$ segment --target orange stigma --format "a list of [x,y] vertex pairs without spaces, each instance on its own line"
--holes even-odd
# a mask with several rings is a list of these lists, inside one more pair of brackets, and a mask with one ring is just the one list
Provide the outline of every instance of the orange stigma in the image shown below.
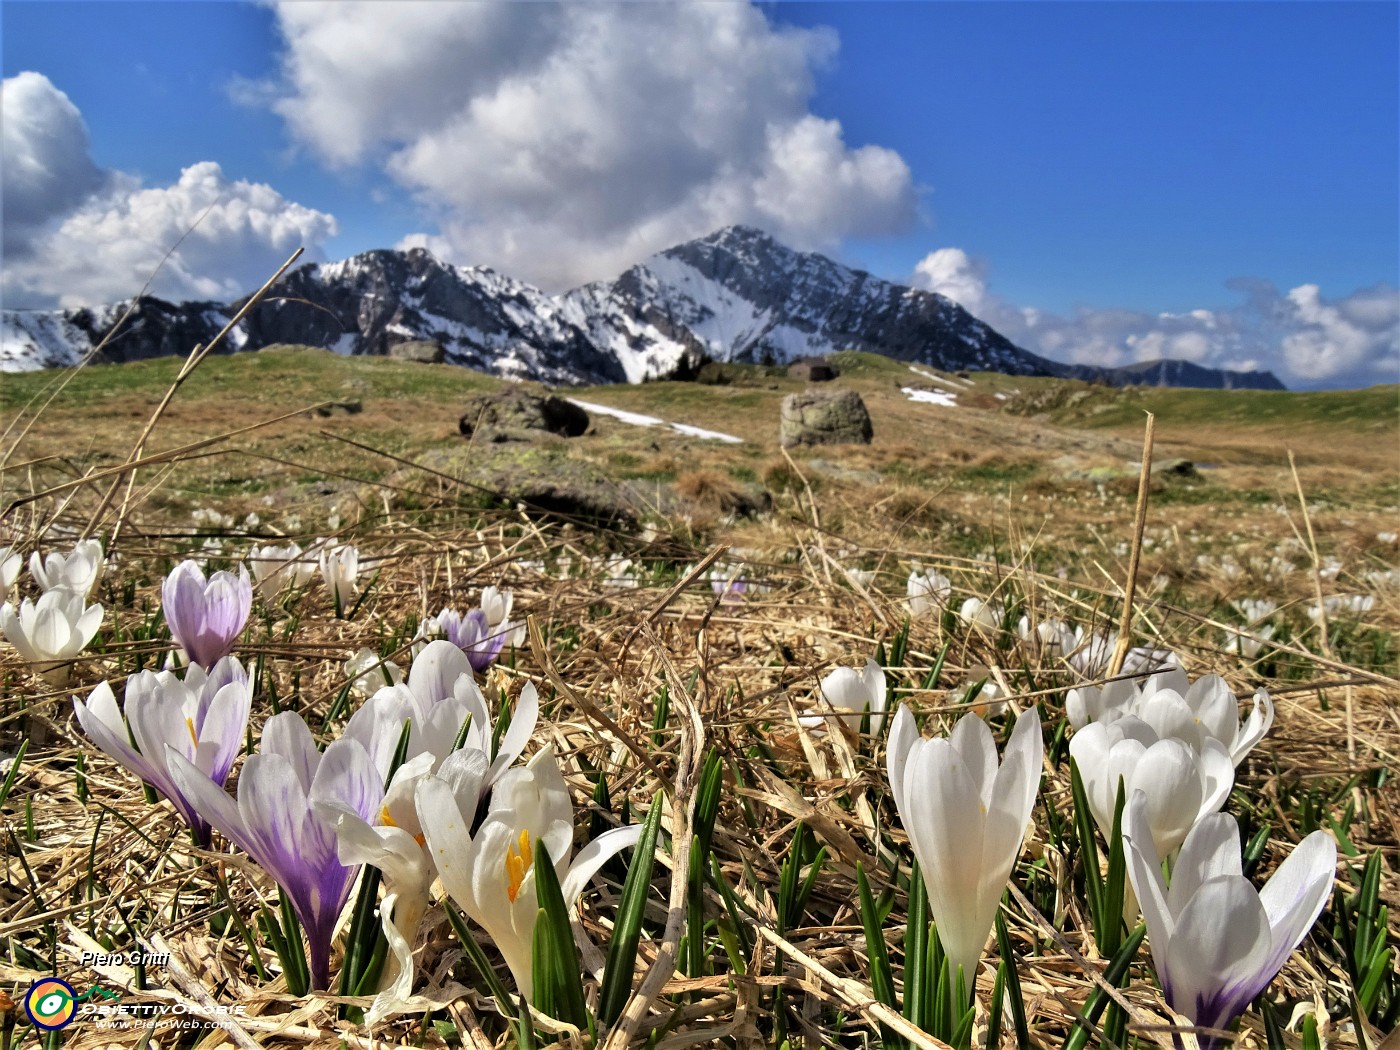
[[515,902],[524,879],[532,864],[532,853],[528,830],[521,830],[517,846],[509,846],[504,860],[507,883],[507,894],[511,903]]

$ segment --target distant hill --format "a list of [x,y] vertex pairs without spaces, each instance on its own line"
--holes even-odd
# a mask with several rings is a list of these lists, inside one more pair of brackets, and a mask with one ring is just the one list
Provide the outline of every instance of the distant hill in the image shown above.
[[[397,343],[426,339],[441,343],[446,361],[498,375],[561,384],[628,382],[690,374],[705,360],[775,363],[840,350],[858,350],[953,371],[974,370],[1087,379],[1119,385],[1140,383],[1225,388],[1283,389],[1273,374],[1223,372],[1173,360],[1110,370],[1063,364],[1025,351],[945,296],[879,279],[815,253],[797,253],[752,227],[733,226],[653,255],[616,278],[553,296],[485,267],[445,265],[423,249],[370,251],[336,263],[307,265],[294,270],[233,330],[225,348],[232,353],[283,343],[323,346],[344,354],[384,355]],[[73,364],[88,354],[128,305],[120,303],[94,310],[4,311],[0,319],[0,372]],[[122,331],[102,352],[101,361],[122,362],[184,352],[213,338],[243,304],[174,303],[146,297],[138,302]]]

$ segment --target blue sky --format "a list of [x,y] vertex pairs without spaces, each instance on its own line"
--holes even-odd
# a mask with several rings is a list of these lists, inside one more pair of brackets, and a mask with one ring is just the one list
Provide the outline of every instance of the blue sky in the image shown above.
[[1055,358],[1113,363],[1175,355],[1222,367],[1268,367],[1299,387],[1395,380],[1400,241],[1400,5],[1389,3],[833,3],[626,5],[404,5],[78,2],[3,2],[7,306],[120,298],[179,222],[216,204],[157,291],[179,299],[253,287],[299,239],[320,259],[377,247],[422,243],[455,264],[485,263],[551,289],[612,275],[651,252],[735,220],[767,227],[790,244],[953,296],[1022,345]]

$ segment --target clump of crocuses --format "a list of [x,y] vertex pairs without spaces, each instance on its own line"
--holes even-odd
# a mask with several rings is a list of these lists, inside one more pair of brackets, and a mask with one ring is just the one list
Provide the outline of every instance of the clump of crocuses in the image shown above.
[[196,562],[186,559],[165,578],[162,590],[162,609],[173,638],[193,663],[209,668],[231,652],[248,618],[251,609],[252,589],[246,568],[240,566],[238,575],[223,571],[215,572],[206,580],[204,572]]
[[217,662],[208,672],[197,664],[190,667],[182,680],[170,671],[142,671],[128,678],[125,689],[125,715],[118,709],[111,685],[104,681],[84,701],[74,697],[75,713],[84,731],[95,744],[134,775],[154,787],[171,802],[191,828],[199,845],[209,846],[211,828],[187,794],[178,787],[170,774],[170,756],[177,753],[213,784],[222,787],[243,744],[252,701],[247,671],[230,655]]

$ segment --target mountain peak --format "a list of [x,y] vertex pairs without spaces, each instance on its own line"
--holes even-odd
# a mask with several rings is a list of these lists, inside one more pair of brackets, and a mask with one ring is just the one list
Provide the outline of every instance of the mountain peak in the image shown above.
[[[966,369],[1137,382],[1248,386],[1257,378],[1166,365],[1122,376],[1053,362],[1021,349],[950,300],[928,291],[906,287],[845,266],[816,252],[797,252],[757,226],[730,225],[653,255],[612,281],[595,282],[556,297],[484,267],[447,265],[425,248],[371,250],[337,262],[306,265],[286,274],[274,295],[247,314],[223,345],[230,350],[254,350],[279,342],[331,348],[339,353],[382,355],[404,341],[431,340],[441,344],[447,362],[512,378],[535,379],[556,384],[637,381],[687,373],[705,359],[775,364],[839,350],[860,350],[952,371]],[[73,363],[104,335],[106,310],[24,314],[6,310],[0,320],[0,371]],[[189,303],[142,311],[107,353],[108,361],[181,353],[211,338],[241,304]]]

